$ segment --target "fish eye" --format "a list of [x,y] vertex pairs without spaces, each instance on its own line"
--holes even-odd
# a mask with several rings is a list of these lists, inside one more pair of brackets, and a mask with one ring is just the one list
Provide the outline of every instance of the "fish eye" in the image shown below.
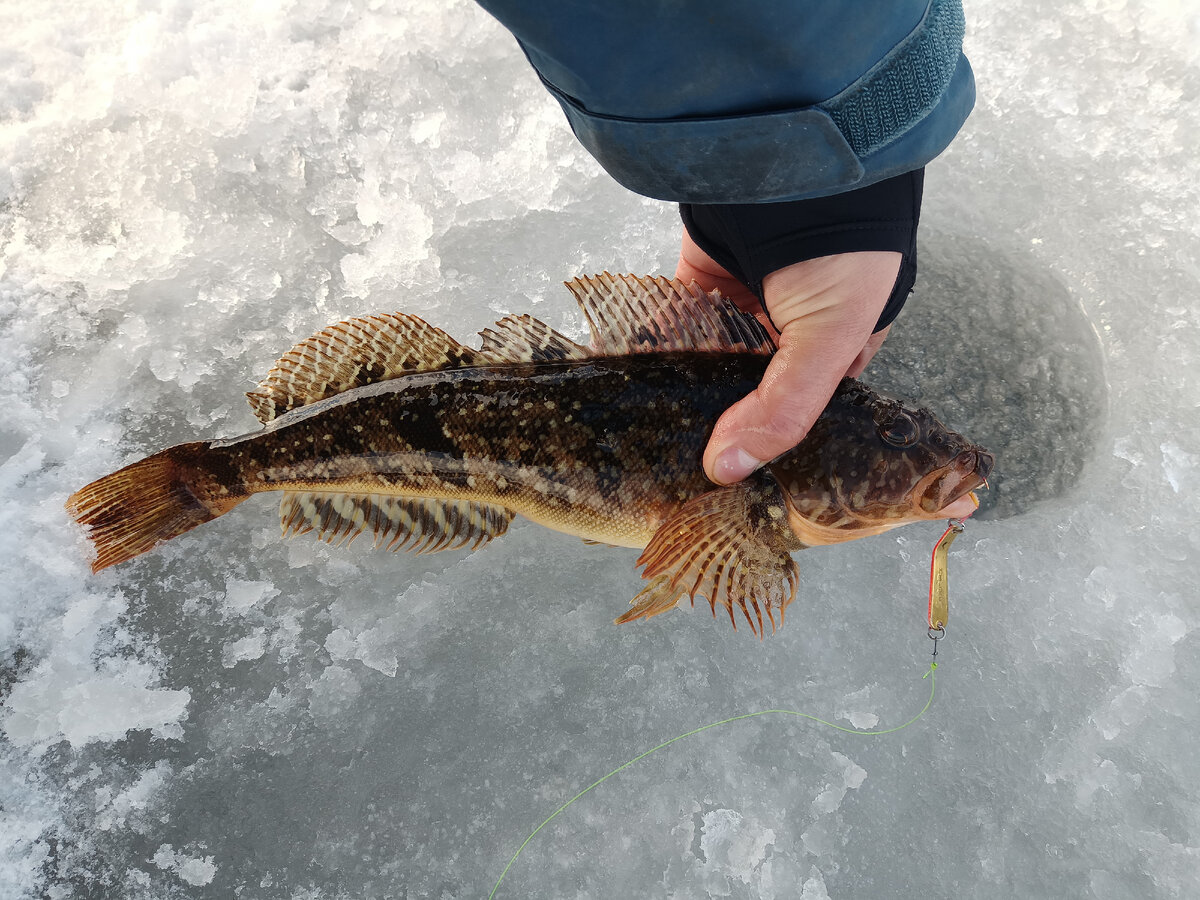
[[879,436],[888,444],[897,447],[908,447],[916,442],[920,433],[919,427],[912,417],[900,410],[878,426]]

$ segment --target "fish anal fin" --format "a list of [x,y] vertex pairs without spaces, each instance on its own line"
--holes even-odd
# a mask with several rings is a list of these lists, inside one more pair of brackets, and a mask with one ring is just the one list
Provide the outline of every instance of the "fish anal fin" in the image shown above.
[[390,379],[409,373],[461,367],[477,364],[479,352],[468,347],[418,317],[400,313],[350,319],[331,325],[296,345],[279,359],[263,381],[247,397],[256,416],[264,424],[285,412],[367,384]]
[[394,551],[407,550],[418,553],[429,553],[469,546],[474,549],[505,532],[513,516],[511,511],[502,506],[467,500],[424,499],[383,495],[291,491],[284,493],[280,509],[281,527],[285,538],[315,530],[319,539],[334,545],[350,542],[368,529],[373,535],[374,545]]
[[587,349],[554,330],[539,320],[528,315],[514,315],[506,317],[479,333],[483,340],[480,355],[484,362],[500,363],[568,360],[586,359],[593,354]]
[[707,599],[715,617],[718,604],[725,608],[736,631],[739,609],[753,632],[762,637],[767,621],[773,630],[783,622],[784,611],[795,597],[799,572],[789,553],[801,547],[789,528],[782,495],[772,476],[761,471],[746,481],[707,492],[687,502],[657,530],[638,561],[649,584],[633,601],[634,606],[616,622],[650,617],[673,607],[685,596],[694,604],[698,595]]
[[753,316],[743,312],[716,291],[706,292],[695,281],[686,286],[681,280],[655,276],[613,275],[605,272],[599,275],[577,278],[565,283],[587,318],[592,334],[592,347],[596,355],[620,355],[638,353],[681,351],[742,352],[770,355],[776,348],[766,329]]

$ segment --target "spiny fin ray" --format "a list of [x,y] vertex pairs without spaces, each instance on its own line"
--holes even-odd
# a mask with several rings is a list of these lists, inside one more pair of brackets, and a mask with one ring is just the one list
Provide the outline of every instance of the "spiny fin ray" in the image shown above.
[[613,275],[606,272],[599,275],[577,278],[565,283],[587,318],[592,334],[592,348],[595,354],[605,356],[668,351],[732,351],[770,355],[776,348],[768,333],[754,317],[741,311],[717,292],[706,292],[695,282],[685,286],[681,280],[655,276]]
[[685,596],[694,604],[696,596],[706,597],[715,617],[718,604],[726,609],[733,627],[737,628],[736,606],[755,634],[764,635],[764,612],[773,629],[782,624],[784,611],[794,598],[798,582],[798,570],[789,553],[789,540],[771,517],[765,514],[761,493],[745,483],[712,490],[686,503],[658,529],[637,562],[644,567],[642,577],[650,582],[631,602],[633,607],[615,621],[619,624],[653,616],[675,607]]
[[606,272],[595,276],[577,278],[565,284],[579,302],[592,330],[593,348],[582,347],[529,315],[508,316],[482,332],[483,350],[473,350],[416,316],[400,313],[354,318],[331,325],[298,344],[280,358],[264,380],[247,397],[257,418],[264,424],[289,411],[361,386],[415,372],[499,363],[581,359],[591,356],[688,350],[772,353],[776,348],[766,331],[754,317],[741,311],[719,294],[661,276],[612,275]]
[[264,380],[247,397],[257,418],[265,424],[285,412],[361,386],[415,372],[438,370],[478,364],[479,352],[463,345],[439,329],[412,315],[393,313],[345,320],[330,326],[296,345],[280,358]]
[[479,355],[487,361],[496,363],[571,360],[585,359],[592,355],[589,350],[557,332],[539,320],[528,315],[514,315],[505,317],[480,333],[483,343]]

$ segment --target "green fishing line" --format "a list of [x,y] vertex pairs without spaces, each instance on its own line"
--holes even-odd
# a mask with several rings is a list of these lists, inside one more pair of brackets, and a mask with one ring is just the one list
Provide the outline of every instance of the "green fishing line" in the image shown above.
[[786,715],[806,719],[845,733],[866,736],[880,736],[895,733],[907,728],[923,717],[933,703],[936,687],[937,662],[931,662],[930,667],[923,677],[930,679],[930,694],[923,708],[914,716],[903,724],[883,730],[859,730],[839,725],[809,714],[783,709],[771,709],[735,716],[707,724],[668,740],[636,756],[608,773],[578,793],[559,807],[530,833],[507,863],[488,896],[488,900],[492,900],[505,876],[527,846],[542,829],[582,797],[612,777],[652,754],[676,742],[708,730],[742,720],[774,714]]

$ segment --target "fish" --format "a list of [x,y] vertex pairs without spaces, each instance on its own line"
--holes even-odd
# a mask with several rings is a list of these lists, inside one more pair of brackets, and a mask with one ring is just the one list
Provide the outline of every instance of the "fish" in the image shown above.
[[591,330],[591,345],[583,346],[529,315],[510,315],[481,332],[481,348],[468,347],[420,318],[400,312],[353,318],[331,325],[290,349],[247,397],[262,427],[237,437],[179,443],[99,479],[71,494],[65,506],[95,547],[93,573],[121,564],[231,510],[255,493],[282,492],[280,518],[284,537],[310,532],[336,545],[370,532],[376,546],[422,553],[478,547],[503,534],[517,515],[592,543],[638,548],[643,586],[617,624],[653,617],[698,596],[725,610],[736,631],[739,612],[755,635],[775,630],[797,593],[800,578],[792,552],[874,535],[907,523],[948,517],[971,504],[994,464],[993,454],[943,426],[933,414],[845,378],[804,440],[739,483],[721,486],[706,479],[700,460],[720,413],[757,386],[776,347],[764,325],[716,292],[664,277],[603,274],[566,281]]

